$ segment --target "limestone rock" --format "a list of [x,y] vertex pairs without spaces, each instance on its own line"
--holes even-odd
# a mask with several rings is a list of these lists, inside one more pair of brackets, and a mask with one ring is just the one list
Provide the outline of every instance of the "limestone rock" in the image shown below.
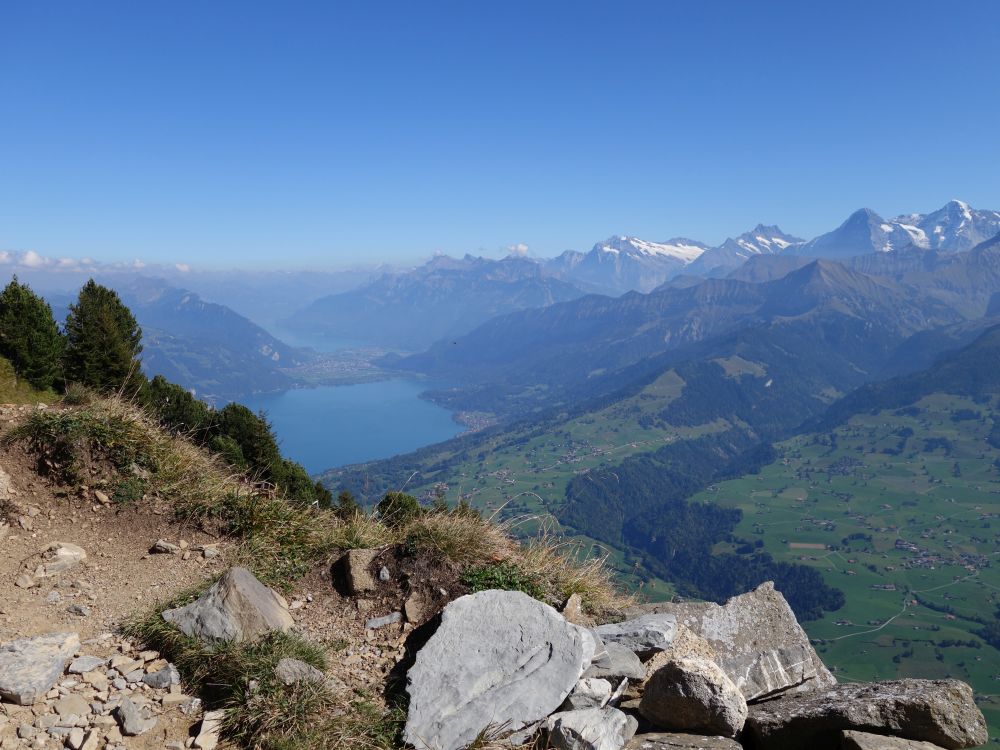
[[0,697],[21,705],[31,705],[43,697],[56,682],[80,645],[77,633],[55,633],[12,641],[0,647]]
[[67,672],[70,674],[84,674],[105,665],[109,659],[86,655],[76,658],[68,665]]
[[554,714],[547,719],[545,727],[551,745],[559,750],[621,750],[637,730],[637,723],[635,719],[614,708],[589,708],[580,710],[567,711]]
[[605,646],[605,654],[601,657],[595,659],[583,676],[589,678],[601,678],[616,681],[623,679],[636,680],[640,681],[646,679],[646,668],[638,657],[630,648],[614,642],[607,642]]
[[582,678],[573,689],[561,708],[564,712],[589,708],[601,708],[607,705],[612,695],[612,685],[608,680],[596,678]]
[[224,710],[215,710],[213,711],[208,711],[204,714],[198,735],[194,738],[193,747],[202,750],[214,750],[217,746],[219,742],[219,735],[224,714]]
[[723,737],[695,735],[682,733],[650,733],[635,736],[627,745],[627,750],[742,750],[742,746],[733,739]]
[[419,652],[407,678],[410,703],[404,738],[419,750],[456,750],[467,747],[486,726],[504,726],[508,732],[517,732],[548,716],[561,705],[593,658],[595,642],[585,630],[569,623],[552,608],[520,592],[490,590],[460,597],[444,607],[440,627]]
[[568,598],[562,607],[561,611],[565,619],[573,624],[582,625],[588,625],[588,617],[583,613],[582,598],[579,593],[573,593]]
[[897,681],[849,684],[801,695],[785,697],[750,707],[747,727],[764,750],[775,748],[790,750],[809,747],[819,737],[842,730],[850,730],[893,735],[908,739],[930,742],[948,749],[972,747],[987,743],[988,737],[985,719],[975,703],[972,690],[967,684],[954,680],[931,680],[906,679]]
[[43,551],[41,555],[43,562],[35,572],[35,578],[56,576],[74,568],[87,558],[87,554],[85,550],[77,545],[66,542],[51,542]]
[[235,567],[227,571],[223,576],[195,601],[185,606],[162,612],[162,617],[188,635],[207,642],[228,641],[240,641],[272,631],[288,631],[294,625],[285,600],[276,592],[260,583],[247,569]]
[[644,607],[659,612],[676,614],[678,622],[706,640],[716,652],[715,660],[742,691],[748,702],[779,694],[801,685],[807,690],[825,688],[836,684],[836,680],[822,663],[783,596],[774,589],[773,583],[766,582],[753,591],[734,597],[721,606],[711,603],[665,603]]
[[334,565],[335,578],[340,580],[342,592],[357,596],[377,589],[379,583],[369,570],[378,554],[378,550],[368,549],[353,549],[346,552]]
[[150,548],[150,552],[156,554],[172,554],[180,552],[180,548],[178,546],[159,538]]
[[123,698],[113,712],[114,717],[118,722],[122,734],[126,736],[138,736],[152,729],[156,723],[155,719],[145,717],[129,698]]
[[683,658],[670,661],[655,672],[646,684],[639,709],[643,717],[659,728],[735,737],[742,729],[747,716],[747,704],[739,689],[718,665],[708,660],[697,658]]
[[606,644],[617,643],[627,647],[639,655],[651,655],[670,646],[676,632],[677,619],[673,614],[663,613],[651,613],[627,621],[599,626],[593,630]]
[[942,750],[939,746],[928,742],[918,741],[848,730],[841,733],[841,750]]

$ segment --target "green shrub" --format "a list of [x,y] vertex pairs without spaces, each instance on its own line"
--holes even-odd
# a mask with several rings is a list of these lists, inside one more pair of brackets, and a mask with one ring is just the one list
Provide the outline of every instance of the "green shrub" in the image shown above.
[[134,505],[141,501],[147,489],[146,481],[138,477],[131,477],[124,480],[117,485],[111,497],[112,502],[121,506],[129,506]]
[[392,527],[401,527],[423,514],[423,509],[413,496],[397,491],[389,491],[376,506],[376,513],[385,525]]
[[502,562],[493,564],[471,567],[462,572],[459,581],[473,592],[495,589],[519,591],[539,600],[544,600],[544,590],[540,582],[520,569],[515,565],[509,562]]

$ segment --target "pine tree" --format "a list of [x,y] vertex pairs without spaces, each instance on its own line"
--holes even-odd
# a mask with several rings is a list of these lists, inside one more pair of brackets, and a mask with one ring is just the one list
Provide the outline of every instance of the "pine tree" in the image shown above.
[[105,392],[140,385],[143,380],[139,359],[141,351],[141,330],[128,307],[124,305],[116,292],[96,283],[91,279],[81,289],[76,303],[72,305],[66,322],[66,351],[64,361],[67,380],[83,384]]
[[61,380],[61,361],[63,341],[49,305],[26,285],[20,284],[16,276],[0,293],[0,354],[11,362],[16,374],[38,389],[44,390],[54,388]]

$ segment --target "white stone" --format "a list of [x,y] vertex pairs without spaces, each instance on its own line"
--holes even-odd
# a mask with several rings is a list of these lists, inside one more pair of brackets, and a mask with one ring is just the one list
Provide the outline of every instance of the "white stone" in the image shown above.
[[510,733],[518,732],[549,715],[561,705],[587,667],[594,652],[594,641],[583,629],[569,623],[552,608],[520,592],[491,590],[461,597],[445,607],[439,628],[417,655],[415,664],[408,673],[409,713],[403,737],[419,750],[458,750],[470,744],[482,730],[490,726],[502,726]]

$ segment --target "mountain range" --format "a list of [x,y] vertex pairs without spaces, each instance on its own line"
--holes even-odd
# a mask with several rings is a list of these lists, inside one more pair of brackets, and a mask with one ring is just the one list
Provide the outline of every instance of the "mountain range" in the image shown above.
[[[694,239],[676,238],[660,242],[620,234],[597,243],[587,252],[569,250],[550,260],[514,256],[500,260],[469,256],[457,260],[442,255],[415,269],[390,271],[356,288],[314,300],[286,318],[281,325],[298,335],[364,340],[414,353],[439,340],[457,338],[493,317],[520,310],[538,308],[590,294],[616,297],[631,292],[647,293],[665,287],[679,289],[698,285],[704,278],[718,278],[742,274],[745,281],[761,281],[746,274],[773,274],[797,268],[801,259],[823,258],[843,261],[876,254],[908,254],[914,263],[942,264],[944,256],[964,252],[1000,233],[1000,212],[974,209],[957,199],[928,214],[908,214],[887,221],[868,208],[857,211],[837,228],[808,241],[784,232],[778,226],[761,224],[714,247]],[[751,265],[756,259],[780,258],[777,266]],[[928,253],[933,261],[920,260]]]
[[459,260],[442,255],[411,271],[387,273],[358,289],[323,297],[304,307],[283,322],[284,326],[301,334],[363,342],[417,352],[436,341],[460,335],[491,318],[517,310],[542,307],[581,296],[583,292],[571,284],[545,274],[541,265],[527,258],[516,257],[494,260],[467,255]]

